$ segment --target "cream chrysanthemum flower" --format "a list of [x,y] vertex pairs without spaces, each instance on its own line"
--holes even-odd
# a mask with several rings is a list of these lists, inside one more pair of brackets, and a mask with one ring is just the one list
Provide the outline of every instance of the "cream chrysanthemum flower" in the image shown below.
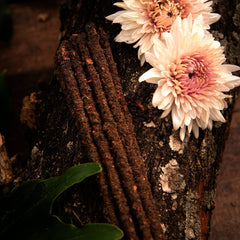
[[231,96],[223,94],[233,88],[240,85],[240,78],[231,74],[232,72],[240,70],[240,67],[228,64],[222,64],[226,61],[223,52],[223,47],[221,47],[219,42],[214,40],[211,34],[204,30],[199,19],[192,21],[191,15],[185,19],[177,18],[172,27],[170,33],[164,33],[165,42],[155,39],[152,53],[146,53],[146,61],[150,63],[153,67],[141,76],[139,81],[144,81],[158,85],[152,100],[153,106],[157,107],[163,111],[162,118],[171,113],[174,130],[180,129],[180,137],[182,141],[185,137],[186,127],[187,127],[189,134],[192,130],[197,139],[199,135],[199,127],[203,129],[207,128],[212,129],[212,125],[213,121],[217,121],[224,122],[225,120],[221,112],[228,105],[224,99]]
[[203,16],[204,24],[204,28],[208,29],[209,25],[217,21],[220,17],[220,15],[215,13],[211,13],[212,9],[211,7],[212,1],[204,0],[123,0],[123,2],[118,2],[113,5],[115,5],[126,10],[119,11],[105,18],[119,24],[120,22],[122,31],[116,36],[115,40],[118,42],[125,42],[131,44],[137,42],[134,47],[139,47],[138,56],[142,65],[145,60],[144,53],[152,48],[154,38],[162,39],[162,33],[170,31],[172,24],[179,15],[183,19],[187,17],[190,13],[194,19],[201,15]]

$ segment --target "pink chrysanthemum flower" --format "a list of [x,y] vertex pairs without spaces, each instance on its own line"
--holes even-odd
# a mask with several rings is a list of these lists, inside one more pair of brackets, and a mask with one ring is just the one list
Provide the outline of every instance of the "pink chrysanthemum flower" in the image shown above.
[[224,122],[225,120],[221,112],[228,105],[224,99],[231,96],[223,94],[233,88],[240,85],[240,78],[231,74],[232,72],[240,70],[240,67],[228,64],[222,64],[226,61],[223,52],[223,47],[221,47],[219,42],[214,40],[210,33],[203,29],[201,23],[200,19],[192,20],[191,15],[185,19],[177,18],[172,27],[170,33],[164,33],[165,42],[155,39],[152,53],[146,53],[146,61],[150,63],[153,67],[141,76],[139,81],[144,81],[158,85],[152,100],[153,106],[157,107],[163,111],[162,118],[171,113],[174,130],[180,129],[180,137],[182,141],[185,137],[186,127],[187,127],[189,134],[192,130],[197,139],[199,135],[199,127],[203,129],[207,128],[212,129],[212,125],[213,121],[217,121]]
[[153,42],[153,38],[162,38],[162,33],[170,31],[172,24],[179,15],[183,19],[187,17],[190,13],[194,19],[201,15],[203,16],[204,28],[208,29],[209,25],[217,21],[220,17],[220,15],[215,13],[211,13],[212,9],[211,7],[212,1],[204,0],[123,0],[123,2],[118,2],[113,5],[115,5],[126,10],[119,11],[107,17],[107,19],[113,21],[113,23],[120,23],[122,30],[114,39],[118,42],[125,42],[131,44],[137,42],[134,47],[139,47],[138,56],[142,65],[145,60],[144,53],[152,48]]

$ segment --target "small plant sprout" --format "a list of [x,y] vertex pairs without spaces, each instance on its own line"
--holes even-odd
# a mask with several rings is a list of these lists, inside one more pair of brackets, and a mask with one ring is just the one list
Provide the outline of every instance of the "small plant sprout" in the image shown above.
[[240,70],[240,67],[224,63],[226,59],[223,53],[223,49],[218,41],[215,41],[210,33],[206,31],[202,25],[203,20],[201,16],[193,20],[191,14],[186,18],[182,19],[177,17],[170,31],[162,33],[165,41],[162,41],[157,38],[153,41],[152,51],[145,54],[146,59],[153,67],[142,75],[139,80],[140,82],[145,81],[149,83],[157,84],[157,88],[153,96],[152,102],[153,106],[163,111],[161,117],[163,118],[171,113],[173,128],[176,130],[180,128],[180,137],[182,141],[185,139],[186,127],[189,133],[193,132],[197,139],[199,135],[199,128],[205,129],[207,128],[212,129],[213,121],[226,122],[221,112],[227,105],[225,98],[232,97],[224,93],[235,87],[240,85],[240,78],[231,74],[232,72]]
[[136,43],[133,47],[139,47],[138,52],[138,56],[142,66],[145,61],[145,53],[152,49],[154,40],[155,38],[163,40],[163,32],[169,32],[173,24],[177,17],[186,18],[191,14],[193,20],[202,14],[203,18],[203,28],[208,29],[210,24],[214,23],[220,18],[220,14],[212,13],[211,7],[212,1],[202,0],[122,0],[124,1],[113,4],[124,9],[106,17],[108,20],[121,24],[121,32],[116,36],[115,40],[118,42],[124,42],[129,44]]

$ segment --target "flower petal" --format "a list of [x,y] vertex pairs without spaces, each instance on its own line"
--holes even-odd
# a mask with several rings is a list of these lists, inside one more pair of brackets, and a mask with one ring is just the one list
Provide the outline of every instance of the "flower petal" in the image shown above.
[[236,65],[228,64],[223,64],[222,67],[223,67],[228,71],[232,72],[239,71],[240,69],[240,67]]
[[225,122],[226,120],[225,119],[219,110],[213,109],[211,109],[210,114],[210,118],[215,121]]
[[196,139],[197,138],[199,137],[199,127],[198,126],[194,121],[193,125],[192,130]]
[[171,111],[173,109],[169,108],[164,111],[163,112],[161,116],[161,118],[165,118]]
[[186,129],[186,128],[184,125],[182,128],[181,126],[180,133],[180,137],[181,141],[183,141],[185,137]]
[[165,110],[171,107],[173,102],[174,98],[170,93],[168,96],[161,95],[163,96],[162,99],[161,103],[160,103],[157,105],[159,109]]
[[158,81],[162,78],[161,74],[161,70],[160,72],[159,70],[155,68],[152,68],[146,72],[142,75],[140,76],[139,81],[139,82],[146,81],[148,82],[157,84]]
[[173,106],[172,111],[172,120],[174,129],[176,130],[181,126],[183,122],[184,116],[183,112],[179,109],[176,108],[176,106]]

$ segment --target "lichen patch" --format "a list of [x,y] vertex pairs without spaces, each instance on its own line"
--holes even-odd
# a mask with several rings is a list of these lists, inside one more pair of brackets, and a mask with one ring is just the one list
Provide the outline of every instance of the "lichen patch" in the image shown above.
[[174,192],[171,196],[172,200],[178,199],[177,198],[178,195],[175,193]]
[[36,129],[35,116],[35,112],[36,104],[41,102],[42,101],[37,98],[37,93],[35,92],[33,92],[29,95],[31,96],[25,96],[23,100],[23,104],[20,115],[20,119],[21,123],[26,125],[27,126],[31,129]]
[[148,122],[150,123],[144,122],[143,121],[144,126],[150,128],[156,128],[157,127],[154,123],[153,121]]
[[185,230],[185,239],[188,240],[192,240],[192,239],[196,240],[200,240],[201,238],[201,223],[198,214],[198,205],[199,197],[197,192],[195,191],[191,191],[191,190],[186,193],[185,207],[184,205],[184,207],[186,215]]
[[179,168],[178,162],[174,159],[173,158],[170,162],[163,167],[162,168],[162,173],[160,176],[160,183],[163,191],[169,193],[174,193],[178,191],[180,191],[184,189],[186,185],[184,178],[184,176],[180,173]]
[[188,141],[189,137],[187,133],[184,141],[180,141],[180,140],[177,134],[176,133],[175,131],[173,134],[169,136],[169,145],[172,151],[175,151],[179,153],[179,154],[183,154],[183,151],[185,146]]

